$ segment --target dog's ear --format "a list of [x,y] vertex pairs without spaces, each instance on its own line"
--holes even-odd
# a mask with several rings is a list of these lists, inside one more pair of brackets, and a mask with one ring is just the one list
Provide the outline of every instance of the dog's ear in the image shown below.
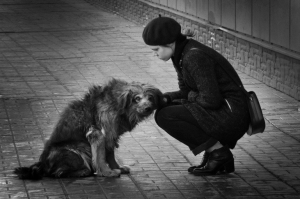
[[131,89],[129,88],[125,90],[121,93],[121,94],[118,99],[118,103],[121,109],[123,109],[123,110],[130,106],[132,103],[132,99],[133,93]]
[[157,108],[159,108],[165,105],[166,103],[163,99],[163,93],[158,89],[156,89],[155,96],[155,103]]
[[166,103],[163,100],[163,93],[157,88],[149,84],[142,84],[142,86],[145,92],[151,93],[154,97],[155,103],[154,101],[156,108],[158,108],[164,105]]

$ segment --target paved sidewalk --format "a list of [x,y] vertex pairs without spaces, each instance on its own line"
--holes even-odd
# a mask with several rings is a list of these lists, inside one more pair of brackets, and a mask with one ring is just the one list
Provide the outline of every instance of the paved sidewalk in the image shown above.
[[66,198],[126,198],[130,199],[157,198],[212,198],[243,199],[270,198],[300,198],[300,114],[298,110],[298,101],[253,79],[245,74],[239,73],[247,89],[256,91],[261,101],[267,124],[266,133],[249,137],[245,135],[234,150],[236,170],[233,174],[204,177],[196,177],[188,173],[187,169],[190,165],[199,163],[201,158],[193,156],[187,147],[172,138],[159,128],[152,119],[139,125],[134,131],[125,135],[122,140],[117,154],[121,162],[131,166],[131,174],[112,179],[97,177],[74,179],[44,179],[40,181],[18,180],[12,172],[14,167],[27,165],[36,162],[43,148],[44,140],[49,137],[59,114],[69,101],[81,97],[90,85],[103,83],[112,77],[121,78],[128,81],[139,81],[154,84],[164,91],[177,90],[176,74],[170,63],[165,63],[152,56],[150,50],[143,44],[141,36],[142,27],[104,10],[98,5],[91,5],[83,0],[1,0],[0,5],[0,159],[0,198],[25,198],[38,199],[47,198],[51,199]]

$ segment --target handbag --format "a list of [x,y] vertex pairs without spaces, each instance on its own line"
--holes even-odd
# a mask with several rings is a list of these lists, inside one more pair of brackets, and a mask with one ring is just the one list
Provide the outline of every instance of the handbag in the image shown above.
[[244,89],[247,94],[248,94],[247,99],[248,106],[250,117],[250,122],[249,127],[247,131],[247,134],[251,136],[251,135],[259,133],[263,133],[265,129],[265,122],[260,104],[255,92],[254,91],[250,91],[248,92]]
[[265,129],[265,122],[260,104],[256,94],[254,91],[249,91],[249,92],[235,79],[223,68],[223,69],[232,80],[237,84],[239,88],[241,88],[244,93],[247,97],[248,111],[249,109],[250,118],[250,122],[249,127],[247,131],[247,134],[250,136],[259,133],[263,133]]
[[[235,79],[234,78],[226,69],[222,67],[222,64],[219,64],[231,79],[237,84],[239,88],[241,88],[244,93],[247,97],[248,111],[249,109],[250,118],[250,122],[249,127],[247,131],[247,134],[250,136],[259,133],[263,133],[265,129],[265,122],[260,104],[256,94],[254,91],[249,91],[249,92],[245,89],[241,83],[240,83]],[[193,50],[199,50],[201,49],[195,48],[190,49]]]

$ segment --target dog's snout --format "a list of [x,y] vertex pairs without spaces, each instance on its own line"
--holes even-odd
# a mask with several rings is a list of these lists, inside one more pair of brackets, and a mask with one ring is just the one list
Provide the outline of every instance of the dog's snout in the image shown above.
[[145,112],[150,112],[152,110],[151,107],[146,107],[145,110]]

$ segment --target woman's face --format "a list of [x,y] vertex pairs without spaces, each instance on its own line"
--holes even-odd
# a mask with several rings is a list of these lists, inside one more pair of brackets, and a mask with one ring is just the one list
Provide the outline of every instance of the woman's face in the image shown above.
[[175,43],[170,44],[165,46],[150,46],[151,50],[153,51],[155,56],[156,56],[160,59],[164,61],[168,61],[172,56],[174,52]]

